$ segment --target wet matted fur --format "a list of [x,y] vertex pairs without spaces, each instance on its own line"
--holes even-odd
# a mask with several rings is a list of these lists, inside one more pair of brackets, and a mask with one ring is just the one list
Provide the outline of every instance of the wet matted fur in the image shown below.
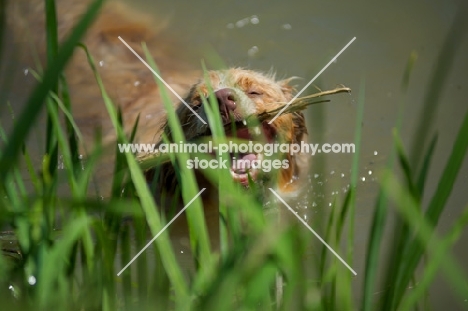
[[[176,110],[185,138],[189,143],[198,139],[211,140],[211,131],[208,125],[208,120],[203,98],[208,100],[210,96],[209,89],[213,90],[219,109],[221,120],[226,130],[226,136],[252,141],[261,141],[265,143],[299,144],[307,139],[307,132],[304,115],[300,112],[281,115],[270,124],[266,120],[256,126],[259,135],[251,135],[255,129],[245,126],[247,117],[253,115],[272,110],[289,101],[293,98],[294,88],[289,84],[292,79],[276,80],[274,74],[264,74],[256,71],[239,68],[231,68],[226,70],[208,71],[210,88],[203,79],[191,87],[184,101],[192,108],[180,103]],[[254,160],[264,161],[263,155],[254,153],[231,154],[232,159],[236,158],[230,169],[232,179],[248,188],[249,176],[253,182],[262,181],[272,181],[268,185],[283,193],[289,193],[297,191],[300,177],[308,171],[307,156],[303,154],[292,155],[288,153],[278,155],[282,159],[287,159],[288,166],[266,173],[258,169],[239,169],[234,163],[241,161],[246,162]],[[175,198],[180,192],[180,178],[171,163],[165,163],[160,167],[147,171],[147,181],[156,185],[155,190],[158,203],[165,206],[168,202],[161,202],[161,193],[173,204]],[[205,205],[216,205],[216,186],[205,177],[202,172],[196,169],[196,176],[199,186],[209,189],[202,197]],[[163,131],[169,142],[175,143],[169,126],[166,121],[163,126]],[[202,122],[192,111],[196,112],[206,123]],[[235,125],[235,131],[230,130],[231,125]]]

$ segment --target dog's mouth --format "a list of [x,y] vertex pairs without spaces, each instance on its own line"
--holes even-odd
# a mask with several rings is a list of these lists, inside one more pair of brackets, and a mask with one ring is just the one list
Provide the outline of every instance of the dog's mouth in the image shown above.
[[[251,152],[243,153],[239,152],[237,153],[230,153],[231,161],[231,165],[230,172],[232,177],[235,182],[238,182],[245,186],[249,185],[249,177],[254,182],[257,180],[260,174],[262,165],[263,157],[262,153]],[[236,122],[233,124],[228,124],[226,127],[226,136],[241,139],[246,141],[261,141],[270,143],[276,138],[276,132],[274,128],[266,122],[263,123],[253,128],[248,128],[246,122]],[[227,128],[231,126],[230,130]]]
[[[229,122],[224,124],[225,133],[227,138],[232,138],[239,146],[240,144],[249,145],[251,141],[253,144],[260,143],[273,143],[277,138],[277,132],[275,128],[266,121],[263,122],[254,126],[250,126],[246,120]],[[242,152],[244,150],[240,149],[229,151],[231,162],[230,172],[233,180],[245,186],[249,186],[249,178],[255,183],[261,175],[262,167],[262,162],[265,156],[261,153],[255,152]],[[208,128],[203,134],[197,136],[197,138],[205,137],[206,138],[212,136],[212,131]],[[216,156],[215,151],[211,155]]]
[[247,153],[245,154],[231,155],[231,162],[232,162],[230,170],[231,176],[233,180],[240,183],[246,187],[249,183],[249,176],[252,181],[256,181],[261,170],[261,162],[263,158],[262,153]]

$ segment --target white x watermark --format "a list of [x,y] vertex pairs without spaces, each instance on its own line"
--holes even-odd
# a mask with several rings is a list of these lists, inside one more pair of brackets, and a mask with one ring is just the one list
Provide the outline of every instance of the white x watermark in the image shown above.
[[323,243],[340,261],[355,275],[357,275],[357,274],[340,256],[322,239],[302,218],[298,216],[294,210],[271,188],[268,189],[279,199],[277,200],[279,200],[291,211],[293,215],[297,217],[301,223],[319,239],[319,241]]
[[118,274],[117,272],[117,276],[120,276],[137,258],[155,241],[172,223],[200,196],[202,192],[206,190],[206,188],[202,188],[198,194],[189,202],[187,203],[185,207],[172,218],[158,233],[152,240],[147,243],[144,248],[139,251],[125,267],[124,266]]
[[[206,125],[206,123],[190,106],[176,91],[152,68],[144,60],[141,56],[136,53],[119,35],[119,40],[149,69],[185,106]],[[269,123],[270,124],[285,111],[290,104],[299,97],[301,93],[305,91],[338,57],[340,55],[353,43],[356,38],[355,36],[347,45],[340,50],[320,72],[309,81],[305,87],[294,96],[277,114]],[[358,275],[323,239],[301,218],[293,210],[272,188],[269,188],[272,193],[300,220],[302,224],[318,238],[354,275]],[[174,218],[162,228],[158,234],[137,254],[133,258],[116,276],[119,276],[153,243],[169,226],[175,219],[181,215],[206,188],[203,188]]]

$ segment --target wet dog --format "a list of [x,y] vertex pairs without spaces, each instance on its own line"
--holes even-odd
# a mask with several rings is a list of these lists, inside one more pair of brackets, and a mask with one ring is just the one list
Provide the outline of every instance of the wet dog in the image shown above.
[[[208,72],[209,81],[202,80],[191,87],[185,99],[185,104],[179,104],[176,113],[179,120],[186,140],[192,142],[200,139],[204,141],[211,140],[212,131],[208,125],[207,106],[210,95],[208,89],[214,89],[213,93],[219,112],[219,117],[226,132],[227,137],[240,139],[250,142],[254,141],[272,144],[299,144],[307,139],[307,131],[304,116],[299,112],[281,115],[271,123],[264,121],[252,127],[248,127],[246,119],[277,108],[282,104],[289,102],[293,97],[294,88],[289,84],[291,79],[276,81],[273,74],[264,74],[256,71],[237,68],[232,68],[227,70],[213,71]],[[233,180],[247,188],[249,182],[273,181],[268,186],[273,187],[283,193],[294,192],[297,188],[299,177],[307,171],[307,162],[304,155],[286,153],[278,155],[281,164],[277,170],[262,171],[262,161],[270,161],[260,152],[231,152],[230,156],[231,160],[230,173]],[[159,168],[156,192],[165,194],[173,202],[173,196],[180,192],[181,183],[172,164],[168,163]],[[203,197],[205,206],[216,205],[216,196],[213,189],[214,185],[197,169],[196,174],[198,186],[208,188]],[[175,143],[171,129],[166,121],[162,129],[169,143]],[[156,170],[150,170],[147,174],[148,181],[152,182]],[[165,206],[164,202],[158,202]]]
[[[182,61],[180,44],[164,34],[164,22],[158,21],[158,27],[154,27],[155,22],[149,17],[133,11],[120,2],[110,2],[103,7],[99,16],[84,38],[84,42],[97,63],[100,75],[115,104],[122,109],[126,130],[130,130],[136,119],[140,115],[137,143],[152,143],[160,141],[161,131],[169,140],[173,139],[170,128],[165,120],[165,113],[161,103],[159,91],[152,74],[118,38],[124,39],[138,54],[143,55],[141,42],[146,42],[148,49],[160,67],[162,75],[177,93],[186,94],[185,101],[191,108],[179,103],[176,113],[187,141],[211,138],[211,129],[200,119],[208,120],[203,100],[209,97],[209,87],[203,79],[197,80],[202,74],[191,69]],[[227,128],[225,135],[246,140],[258,140],[271,143],[299,143],[306,139],[307,132],[303,115],[299,112],[281,115],[270,125],[266,120],[255,128],[245,127],[246,117],[271,110],[289,101],[293,96],[294,89],[290,84],[291,79],[276,80],[273,74],[265,74],[255,71],[237,68],[223,70],[209,72],[209,81],[214,91],[223,125]],[[115,137],[101,94],[83,52],[77,50],[67,68],[67,77],[72,99],[75,120],[85,135],[86,140],[91,141],[95,128],[100,127],[105,136],[105,141],[111,143]],[[280,156],[288,164],[266,173],[252,165],[253,161],[260,162],[266,159],[263,154],[254,152],[230,154],[232,162],[230,169],[231,178],[246,187],[250,178],[254,183],[270,179],[274,181],[271,185],[284,193],[296,190],[298,177],[308,169],[302,156],[286,154]],[[37,33],[44,23],[44,13],[43,1],[34,0],[27,4],[13,3],[12,25],[19,39],[33,29],[34,36],[25,36],[26,40],[31,40],[39,52],[45,51],[45,33]],[[67,1],[57,1],[59,39],[63,39],[86,8],[86,2]],[[161,193],[173,198],[180,195],[180,182],[172,164],[164,164],[159,170],[155,197],[159,198]],[[204,197],[204,205],[217,207],[211,194],[217,192],[216,186],[205,178],[203,172],[198,170],[196,175],[199,186],[208,188]],[[148,180],[154,180],[154,170],[146,173]]]

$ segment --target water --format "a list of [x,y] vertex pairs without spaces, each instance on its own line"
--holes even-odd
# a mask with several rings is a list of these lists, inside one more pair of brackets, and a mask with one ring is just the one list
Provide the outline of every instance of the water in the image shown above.
[[[357,289],[362,284],[367,238],[378,188],[379,174],[386,162],[392,143],[392,129],[396,123],[398,104],[405,99],[404,123],[401,135],[405,146],[409,148],[430,74],[457,7],[457,1],[400,1],[388,2],[356,1],[351,3],[295,1],[208,1],[188,2],[180,0],[156,3],[148,0],[128,2],[149,14],[155,24],[165,23],[166,44],[177,46],[177,59],[184,59],[184,69],[171,79],[176,81],[190,77],[185,68],[199,70],[201,58],[205,60],[210,68],[217,67],[212,56],[218,56],[227,66],[239,66],[265,71],[274,69],[279,77],[298,76],[297,88],[301,90],[353,37],[357,38],[343,54],[320,75],[315,84],[322,89],[330,89],[342,83],[353,90],[351,95],[340,94],[331,97],[332,102],[308,108],[307,116],[311,142],[346,143],[353,142],[359,89],[365,83],[365,105],[357,198],[355,256],[353,268],[359,273],[354,279]],[[468,108],[466,101],[468,94],[468,39],[466,35],[450,72],[433,129],[440,135],[427,185],[427,193],[433,193],[452,146],[459,125]],[[298,198],[295,207],[320,232],[320,220],[328,213],[327,209],[336,197],[342,200],[349,186],[352,154],[321,154],[313,157],[307,193],[315,198],[312,202],[306,197]],[[441,234],[447,230],[467,203],[468,165],[466,160],[439,224]],[[430,290],[430,301],[435,311],[443,308],[458,309],[467,304],[453,295],[443,278],[439,277]],[[418,56],[407,95],[403,98],[400,86],[405,66],[412,50],[416,52]],[[12,89],[12,105],[19,108],[22,99],[18,82],[31,83],[30,75],[24,75],[25,67],[20,63],[15,69],[16,85]],[[459,262],[468,262],[468,233],[466,229],[452,251]],[[151,78],[144,67],[139,74],[142,78],[133,81],[135,87]],[[84,101],[82,111],[94,111],[96,104],[92,101]],[[158,119],[159,111],[152,111],[147,119]],[[2,122],[7,122],[8,117],[2,112]],[[168,63],[174,55],[168,54]],[[80,123],[86,126],[86,117]],[[431,200],[429,195],[423,201]],[[101,66],[109,64],[104,61]]]

